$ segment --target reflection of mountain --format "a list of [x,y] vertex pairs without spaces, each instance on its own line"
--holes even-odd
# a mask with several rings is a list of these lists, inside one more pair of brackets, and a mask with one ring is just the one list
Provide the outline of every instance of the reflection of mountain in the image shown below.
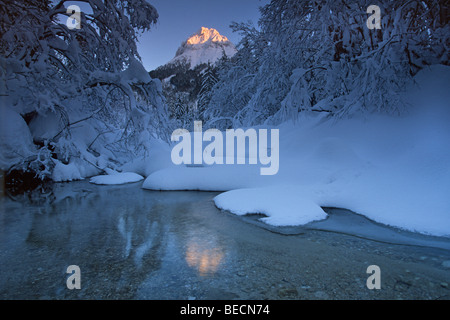
[[229,255],[229,247],[224,244],[224,240],[216,230],[216,225],[217,221],[210,218],[216,214],[216,208],[211,208],[208,203],[197,203],[194,205],[190,204],[184,207],[183,211],[190,214],[189,224],[182,227],[183,232],[178,234],[182,238],[178,238],[183,242],[184,252],[184,259],[188,266],[197,272],[200,277],[205,277],[212,276],[218,272],[224,265]]
[[[230,244],[216,228],[223,228],[218,215],[218,210],[212,203],[210,193],[188,192],[150,192],[135,184],[103,187],[91,184],[86,180],[69,183],[55,183],[46,199],[40,198],[36,202],[23,200],[19,202],[4,198],[2,204],[8,214],[0,217],[0,262],[2,269],[0,276],[0,299],[37,299],[43,297],[55,299],[185,299],[190,296],[201,296],[210,288],[196,287],[198,277],[210,277],[223,272],[230,255]],[[81,272],[81,291],[67,290],[65,286],[65,270],[70,265],[79,265]]]
[[186,256],[186,261],[190,267],[198,270],[200,276],[205,276],[214,274],[218,269],[224,257],[223,250],[219,247],[209,246],[207,242],[197,241],[193,240],[187,245]]

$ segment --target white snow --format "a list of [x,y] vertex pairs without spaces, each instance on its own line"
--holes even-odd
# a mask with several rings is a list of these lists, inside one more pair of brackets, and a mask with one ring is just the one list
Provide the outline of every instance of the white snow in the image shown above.
[[124,172],[120,173],[115,173],[106,175],[102,175],[93,177],[90,179],[90,183],[101,185],[115,185],[131,183],[138,182],[144,179],[145,178],[140,175],[132,172]]
[[148,137],[141,139],[141,143],[144,145],[146,149],[150,150],[148,156],[138,157],[120,167],[120,170],[124,172],[134,172],[141,175],[146,177],[155,172],[170,166],[174,166],[171,161],[170,153],[171,151],[170,146],[165,142],[159,139],[149,138]]
[[171,166],[155,172],[148,177],[143,184],[143,188],[155,190],[191,190],[214,191],[226,191],[249,186],[249,184],[257,186],[257,183],[251,184],[251,180],[255,182],[259,179],[259,170],[256,166],[230,165],[220,165],[216,166],[207,166],[203,167],[189,166]]
[[78,180],[84,179],[80,172],[78,166],[74,163],[73,162],[66,165],[59,161],[57,161],[57,162],[54,169],[52,173],[52,177],[53,181],[58,182],[62,182]]
[[152,81],[151,77],[145,69],[140,62],[133,58],[132,58],[127,69],[122,72],[120,77],[122,81],[137,82],[148,83]]
[[239,214],[261,213],[268,216],[262,219],[267,223],[275,225],[299,225],[327,217],[320,207],[339,207],[354,211],[378,222],[412,231],[441,236],[450,236],[450,92],[447,87],[450,82],[450,66],[434,66],[430,69],[421,71],[416,78],[417,85],[408,90],[408,114],[397,117],[385,115],[369,115],[367,119],[355,117],[349,119],[325,120],[323,115],[301,115],[295,123],[290,122],[280,125],[280,170],[276,176],[259,176],[259,165],[219,165],[200,167],[172,166],[155,172],[149,175],[143,185],[146,189],[167,190],[205,190],[228,191],[216,197],[215,202],[218,207]]
[[61,128],[61,123],[58,117],[53,111],[48,111],[43,114],[39,114],[33,118],[29,124],[29,128],[33,138],[37,140],[41,140],[42,141],[46,139],[51,139],[57,135],[61,131],[62,127]]
[[52,173],[52,180],[56,182],[63,182],[81,180],[99,173],[99,170],[94,167],[87,162],[77,158],[73,158],[67,165],[58,160],[53,160],[56,164],[54,169]]
[[36,153],[31,134],[25,121],[18,112],[4,104],[0,104],[0,170],[8,170],[12,165],[17,164]]
[[221,194],[215,198],[215,203],[218,208],[230,211],[237,215],[254,214],[262,214],[268,216],[261,219],[263,221],[274,226],[302,225],[312,221],[325,219],[327,215],[319,205],[295,187],[290,187],[284,186],[282,187],[276,187],[258,188],[234,190]]

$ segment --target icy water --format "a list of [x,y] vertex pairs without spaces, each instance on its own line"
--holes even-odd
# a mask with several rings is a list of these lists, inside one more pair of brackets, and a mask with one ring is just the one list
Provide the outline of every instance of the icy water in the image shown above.
[[[450,299],[450,239],[427,237],[397,230],[378,224],[345,210],[328,208],[329,219],[299,228],[274,228],[258,222],[258,216],[240,217],[218,210],[212,200],[217,193],[205,192],[157,192],[140,189],[140,183],[121,186],[96,186],[83,181],[55,185],[51,193],[28,200],[21,198],[14,201],[7,197],[0,198],[0,299],[248,299]],[[366,272],[369,265],[379,265],[381,272],[381,290],[369,290],[365,284],[369,276]],[[70,264],[79,266],[81,273],[81,289],[68,290],[66,283],[68,277],[67,268]]]

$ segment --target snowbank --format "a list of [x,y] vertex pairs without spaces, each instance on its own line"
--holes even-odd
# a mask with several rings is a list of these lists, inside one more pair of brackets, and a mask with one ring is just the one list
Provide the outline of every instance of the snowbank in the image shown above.
[[150,154],[145,157],[140,157],[133,160],[127,163],[120,167],[120,171],[128,171],[135,172],[141,175],[146,177],[155,172],[162,169],[169,167],[173,167],[170,155],[171,150],[169,145],[165,142],[161,140],[144,137],[140,140],[143,145],[144,143],[147,150],[150,150]]
[[64,164],[58,160],[54,160],[56,163],[55,167],[52,173],[52,180],[56,182],[63,182],[81,180],[99,173],[99,170],[88,163],[80,159],[75,158],[71,160],[69,164]]
[[0,104],[0,170],[6,171],[13,165],[19,163],[29,157],[36,153],[31,134],[25,121],[20,114],[11,108],[6,106],[7,105]]
[[101,185],[116,185],[130,183],[138,182],[144,179],[145,178],[140,175],[132,172],[124,172],[122,173],[118,173],[106,175],[102,175],[93,177],[90,179],[90,183]]
[[313,220],[322,219],[326,216],[319,207],[339,207],[349,209],[381,223],[417,232],[442,236],[450,236],[450,128],[450,93],[447,88],[450,81],[450,66],[434,66],[416,75],[417,85],[409,89],[407,99],[409,103],[408,114],[400,117],[381,115],[371,115],[366,119],[355,117],[351,119],[335,121],[326,120],[321,116],[311,116],[301,115],[296,123],[285,123],[280,126],[280,170],[276,176],[259,176],[259,165],[219,165],[197,168],[179,166],[166,168],[150,174],[142,186],[147,189],[168,190],[205,190],[230,191],[215,197],[217,207],[239,214],[261,213],[265,215],[264,222],[276,225],[292,225],[303,224]]
[[268,216],[260,219],[269,224],[277,226],[289,226],[302,225],[317,220],[325,219],[327,215],[318,204],[295,187],[284,187],[273,187],[263,188],[243,189],[230,191],[217,196],[214,200],[217,207],[232,212],[237,215],[254,214],[262,214]]
[[83,178],[77,165],[73,163],[70,163],[66,165],[61,162],[58,161],[52,173],[52,177],[53,181],[58,182],[70,181],[79,180],[83,179]]
[[214,191],[225,191],[252,186],[258,186],[257,182],[260,178],[259,173],[259,169],[253,166],[222,165],[224,166],[216,166],[194,167],[185,166],[169,167],[158,171],[150,175],[143,184],[143,188],[154,190],[191,190]]

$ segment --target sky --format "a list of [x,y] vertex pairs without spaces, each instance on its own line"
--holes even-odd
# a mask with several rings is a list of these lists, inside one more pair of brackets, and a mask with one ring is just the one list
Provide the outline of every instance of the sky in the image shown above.
[[233,21],[238,22],[243,22],[252,21],[256,26],[260,15],[258,8],[268,3],[268,0],[229,0],[225,1],[215,0],[146,0],[156,8],[159,14],[159,20],[157,24],[153,26],[151,30],[139,37],[138,49],[144,66],[148,71],[153,70],[171,60],[174,57],[179,45],[202,27],[214,28],[218,30],[221,35],[225,36],[236,45],[240,39],[240,35],[232,32],[229,26]]

